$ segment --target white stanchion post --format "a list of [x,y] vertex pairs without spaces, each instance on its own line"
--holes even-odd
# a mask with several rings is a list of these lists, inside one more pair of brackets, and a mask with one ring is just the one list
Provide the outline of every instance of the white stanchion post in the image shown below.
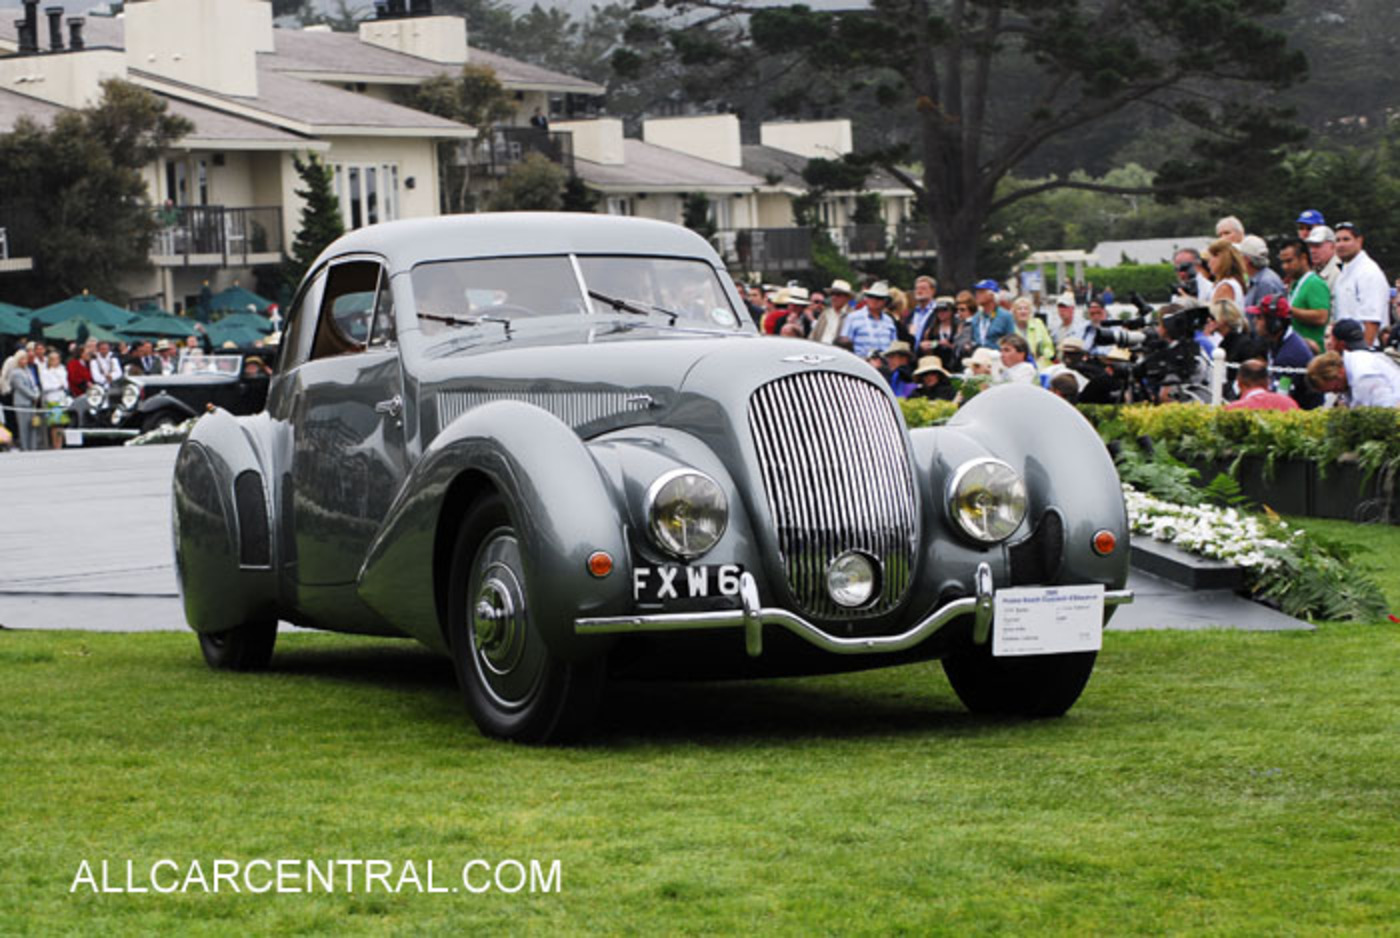
[[1222,404],[1227,371],[1226,366],[1226,356],[1223,348],[1218,347],[1213,350],[1210,379],[1210,386],[1211,404],[1216,407]]

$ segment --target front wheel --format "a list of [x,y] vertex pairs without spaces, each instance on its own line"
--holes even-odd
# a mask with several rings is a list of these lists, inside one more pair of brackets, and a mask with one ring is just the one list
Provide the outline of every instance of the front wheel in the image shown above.
[[276,619],[269,621],[259,621],[246,624],[219,633],[199,633],[199,641],[204,658],[210,667],[220,670],[247,671],[266,669],[270,662],[276,640],[278,625]]
[[602,691],[604,661],[573,663],[558,660],[547,648],[532,613],[520,542],[503,498],[493,494],[475,504],[463,521],[454,550],[449,598],[449,626],[452,655],[468,711],[483,734],[526,743],[557,743],[577,737],[592,721]]
[[1012,657],[993,657],[990,643],[970,647],[943,658],[942,665],[951,685],[964,705],[975,714],[1041,718],[1062,716],[1079,698],[1090,677],[1097,655],[1095,651],[1048,655]]

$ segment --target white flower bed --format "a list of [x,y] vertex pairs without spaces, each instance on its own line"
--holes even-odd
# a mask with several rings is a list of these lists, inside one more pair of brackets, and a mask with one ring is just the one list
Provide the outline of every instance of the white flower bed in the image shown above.
[[1267,523],[1258,517],[1232,509],[1210,506],[1187,506],[1165,501],[1140,492],[1125,483],[1123,487],[1131,531],[1144,534],[1196,554],[1233,563],[1250,570],[1267,571],[1278,567],[1281,561],[1271,551],[1291,551],[1300,532],[1291,531],[1283,521]]

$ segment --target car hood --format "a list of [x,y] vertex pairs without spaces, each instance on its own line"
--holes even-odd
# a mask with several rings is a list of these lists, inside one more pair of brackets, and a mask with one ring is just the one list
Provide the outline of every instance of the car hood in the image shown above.
[[723,412],[740,414],[754,388],[792,373],[817,369],[840,372],[880,383],[877,373],[849,352],[799,339],[782,339],[746,333],[722,334],[607,322],[584,328],[543,331],[462,345],[449,342],[424,350],[420,379],[425,421],[432,435],[472,407],[498,399],[519,399],[548,409],[586,438],[626,425],[663,424],[694,427],[696,419],[707,423]]

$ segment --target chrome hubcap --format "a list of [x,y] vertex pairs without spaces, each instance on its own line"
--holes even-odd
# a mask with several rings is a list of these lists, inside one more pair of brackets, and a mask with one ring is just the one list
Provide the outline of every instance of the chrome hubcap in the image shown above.
[[545,659],[542,643],[532,634],[519,543],[510,528],[500,528],[488,535],[478,552],[471,572],[467,597],[472,663],[483,689],[496,705],[504,709],[523,707],[534,694],[543,675]]

